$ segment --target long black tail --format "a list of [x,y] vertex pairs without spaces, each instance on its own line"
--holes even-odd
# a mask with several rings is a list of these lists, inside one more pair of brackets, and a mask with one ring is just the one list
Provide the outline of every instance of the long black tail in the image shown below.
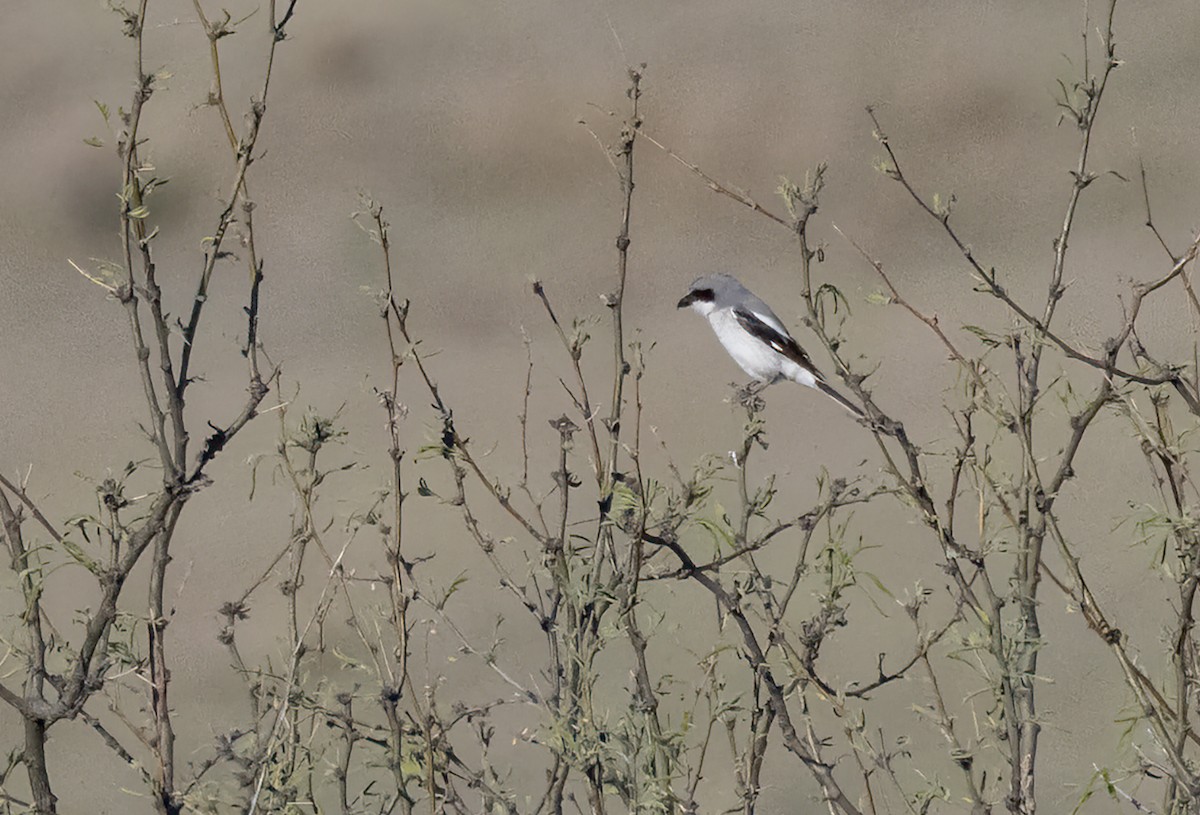
[[823,380],[817,379],[815,382],[814,387],[831,398],[847,410],[857,418],[865,418],[864,411]]

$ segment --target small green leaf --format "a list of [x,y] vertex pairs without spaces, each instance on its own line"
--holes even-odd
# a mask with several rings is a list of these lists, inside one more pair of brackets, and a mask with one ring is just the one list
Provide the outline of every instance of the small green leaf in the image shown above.
[[869,579],[876,587],[880,591],[890,598],[894,600],[896,599],[892,592],[888,590],[879,578],[871,572],[858,570],[856,573]]
[[439,610],[443,610],[451,597],[464,585],[468,582],[467,574],[464,572],[458,575],[450,585],[440,600],[435,603],[435,607]]
[[332,647],[331,651],[334,656],[343,663],[343,667],[355,670],[360,670],[364,668],[363,664],[358,660],[341,651],[336,647]]
[[63,538],[62,543],[63,547],[74,560],[82,565],[95,575],[99,575],[101,571],[99,565],[86,554],[80,546],[72,541],[68,538]]
[[732,548],[734,544],[734,535],[727,525],[718,522],[707,518],[697,518],[696,523],[706,530],[713,536],[715,541],[719,547],[722,543],[727,547]]
[[90,137],[83,139],[84,143],[88,145],[93,147],[100,148],[104,147],[104,142],[100,138],[96,137]]
[[997,347],[1003,344],[996,334],[978,326],[972,325],[964,325],[963,329],[975,335],[981,342],[990,347]]

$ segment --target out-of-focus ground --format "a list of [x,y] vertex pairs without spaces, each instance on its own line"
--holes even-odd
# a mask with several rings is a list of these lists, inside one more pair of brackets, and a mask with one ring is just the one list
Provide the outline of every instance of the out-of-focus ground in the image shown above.
[[[898,310],[868,305],[874,274],[829,225],[835,223],[877,255],[909,298],[953,327],[969,321],[1005,326],[1005,315],[977,293],[953,248],[873,164],[879,153],[864,106],[873,103],[907,170],[927,193],[956,194],[958,229],[1023,299],[1041,298],[1074,164],[1076,131],[1056,124],[1057,79],[1070,82],[1080,71],[1083,3],[665,2],[301,2],[279,54],[252,188],[266,280],[262,338],[304,403],[342,411],[352,447],[373,467],[338,480],[347,507],[385,481],[382,418],[371,390],[387,366],[374,305],[363,289],[382,285],[376,250],[347,219],[362,188],[387,205],[400,284],[459,423],[484,448],[499,441],[490,466],[509,475],[519,467],[515,428],[524,378],[523,326],[533,340],[536,388],[531,428],[570,407],[556,383],[562,355],[527,283],[540,277],[563,315],[601,314],[600,295],[612,288],[619,198],[614,176],[580,118],[612,140],[629,62],[648,62],[642,106],[648,132],[705,170],[775,209],[778,179],[828,161],[828,187],[813,231],[828,247],[820,272],[849,296],[853,348],[880,363],[875,391],[923,440],[945,431],[939,395],[954,375],[925,329]],[[117,258],[117,161],[94,102],[128,105],[132,58],[116,17],[90,2],[17,4],[5,10],[6,46],[0,50],[0,466],[10,476],[32,465],[31,487],[54,519],[89,509],[91,478],[149,453],[136,428],[144,413],[121,310],[66,262]],[[647,419],[680,463],[736,446],[740,420],[723,401],[738,373],[699,320],[673,308],[686,283],[704,271],[733,270],[798,328],[795,246],[787,231],[711,192],[684,168],[644,142],[638,145],[627,322],[652,349],[644,391]],[[217,483],[189,504],[176,549],[175,695],[184,758],[240,710],[239,685],[216,638],[218,605],[233,596],[287,533],[288,498],[280,488],[247,504],[250,456],[270,451],[277,427],[266,418],[238,439],[214,471]],[[1196,227],[1200,17],[1190,1],[1117,9],[1118,53],[1127,63],[1114,74],[1097,131],[1093,167],[1136,179],[1141,158],[1151,182],[1158,228],[1179,247]],[[201,107],[210,86],[206,43],[189,3],[151,3],[146,64],[174,74],[146,109],[146,155],[171,182],[155,200],[159,273],[177,313],[185,306],[231,175],[224,134],[214,109]],[[1070,806],[1093,768],[1116,755],[1124,696],[1108,654],[1055,594],[1047,594],[1043,750],[1042,797],[1049,812]],[[1124,424],[1110,418],[1111,446],[1090,441],[1077,467],[1089,489],[1069,496],[1071,523],[1096,588],[1157,668],[1160,619],[1138,611],[1162,592],[1128,526],[1113,529],[1146,484]],[[1145,228],[1141,187],[1106,174],[1087,193],[1074,238],[1062,324],[1068,337],[1094,347],[1112,330],[1126,281],[1162,273],[1165,259]],[[852,474],[873,453],[869,438],[828,401],[783,386],[769,392],[771,446],[758,461],[784,476],[782,501],[807,507],[819,469]],[[232,263],[219,273],[193,401],[198,416],[229,417],[240,397],[243,267]],[[119,765],[79,727],[55,729],[51,754],[65,811],[150,811],[118,790]],[[901,590],[937,552],[917,527],[870,529],[872,568]],[[264,37],[263,9],[222,45],[226,96],[236,112],[257,89]],[[471,563],[470,543],[452,513],[414,515],[413,546]],[[1143,339],[1183,350],[1182,301],[1154,305]],[[812,791],[810,780],[795,773],[764,794],[768,812]],[[897,708],[892,728],[912,730],[929,749],[941,749],[930,725]],[[422,442],[425,400],[413,382],[410,445]],[[609,342],[602,322],[590,358],[602,376]],[[14,733],[15,717],[0,709],[0,733]],[[550,459],[535,454],[536,474],[550,471]],[[231,3],[235,20],[255,6]]]

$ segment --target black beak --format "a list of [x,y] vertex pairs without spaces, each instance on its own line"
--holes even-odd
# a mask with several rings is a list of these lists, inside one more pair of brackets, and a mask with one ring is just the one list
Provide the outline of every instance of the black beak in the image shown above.
[[695,292],[690,292],[678,301],[677,308],[683,308],[689,306],[697,300]]

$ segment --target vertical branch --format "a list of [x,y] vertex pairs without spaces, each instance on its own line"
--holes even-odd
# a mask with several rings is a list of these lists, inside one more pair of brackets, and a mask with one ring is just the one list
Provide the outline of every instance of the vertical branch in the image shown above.
[[595,426],[595,415],[599,410],[593,409],[580,362],[582,355],[583,339],[577,329],[571,339],[567,336],[552,306],[541,281],[534,281],[532,288],[535,295],[539,297],[559,337],[571,360],[579,390],[579,397],[572,396],[586,426],[594,460],[593,466],[597,484],[603,489],[605,471],[601,458],[599,441]]
[[[434,727],[438,726],[432,701],[428,699],[427,711],[422,711],[409,667],[410,637],[408,607],[414,591],[404,585],[409,565],[402,555],[405,494],[403,490],[402,460],[404,455],[400,437],[400,423],[407,414],[407,407],[399,401],[399,372],[408,356],[414,361],[434,400],[434,405],[447,427],[451,427],[450,413],[429,376],[407,328],[408,303],[397,299],[388,222],[383,218],[383,206],[365,198],[366,212],[373,224],[367,234],[381,246],[387,287],[380,306],[390,358],[390,388],[378,393],[387,415],[392,482],[393,528],[382,528],[386,558],[390,572],[386,580],[390,607],[389,619],[397,642],[392,650],[396,664],[387,663],[387,675],[380,671],[380,699],[388,724],[389,764],[397,790],[393,805],[399,804],[404,812],[411,813],[414,805],[403,770],[405,741],[400,705],[406,690],[426,744],[423,782],[427,789],[431,812],[437,812],[438,796],[434,778]],[[408,346],[407,356],[400,351],[397,333]]]
[[209,48],[213,77],[208,103],[218,108],[230,147],[236,152],[237,148],[237,139],[224,97],[218,43],[219,39],[234,33],[234,29],[230,27],[231,17],[228,11],[223,11],[224,19],[216,23],[210,22],[199,0],[193,0],[193,5],[209,43]]
[[[254,203],[250,199],[249,183],[243,176],[235,193],[235,199],[239,191],[242,196],[242,210],[246,230],[245,237],[246,258],[251,286],[248,310],[247,343],[242,353],[248,358],[252,380],[259,380],[257,336],[259,291],[263,276],[263,265],[258,257],[255,245],[252,218]],[[235,161],[239,157],[240,145],[233,127],[224,93],[218,41],[236,32],[229,11],[223,10],[223,19],[214,23],[207,17],[199,0],[193,0],[193,5],[209,43],[210,60],[212,69],[212,85],[207,103],[217,108]],[[274,46],[282,39],[281,24],[274,24],[271,49],[268,59],[268,67],[273,61]],[[269,83],[269,67],[268,75],[264,83],[263,99]],[[288,17],[294,10],[294,2],[289,10]]]
[[351,815],[348,791],[348,782],[355,743],[360,737],[356,729],[353,713],[353,696],[348,693],[342,693],[336,698],[342,710],[336,720],[342,730],[343,743],[338,755],[338,760],[335,770],[335,774],[338,786],[338,802],[342,815]]
[[257,335],[259,295],[264,266],[258,256],[254,241],[252,215],[254,204],[249,200],[246,177],[264,118],[278,44],[287,38],[286,26],[292,20],[298,0],[290,0],[282,17],[277,16],[276,0],[270,0],[268,21],[272,35],[268,48],[261,89],[257,98],[252,98],[246,118],[245,131],[240,139],[235,139],[222,88],[217,40],[233,33],[228,13],[223,22],[214,24],[205,16],[198,0],[193,1],[210,46],[214,85],[210,100],[218,109],[234,155],[236,171],[228,202],[209,241],[209,250],[199,278],[190,316],[182,331],[183,345],[175,388],[181,401],[189,382],[189,364],[215,264],[223,255],[221,248],[228,229],[234,222],[235,205],[241,197],[246,232],[245,243],[250,279],[246,355],[249,360],[252,396],[257,394],[259,402],[265,394],[259,370]]
[[[143,214],[138,216],[138,209],[144,210],[136,158],[138,141],[132,124],[126,148],[126,200],[121,211],[127,260],[129,256],[129,234],[131,224],[142,253],[144,279],[156,335],[174,441],[173,465],[164,475],[164,486],[169,492],[182,474],[189,440],[184,414],[186,390],[190,383],[189,368],[215,265],[222,256],[222,244],[228,229],[234,222],[235,205],[244,192],[246,178],[263,119],[275,47],[281,38],[272,8],[271,21],[273,31],[263,83],[262,97],[251,102],[245,134],[235,147],[236,173],[228,204],[221,213],[199,279],[188,322],[183,328],[183,346],[176,375],[169,344],[170,329],[161,305],[161,291],[156,281]],[[164,525],[154,534],[154,548],[149,589],[149,631],[151,688],[151,711],[156,735],[152,744],[157,763],[155,804],[160,814],[175,815],[183,805],[175,787],[174,733],[168,696],[170,673],[167,659],[165,634],[169,619],[163,601],[172,537],[187,493],[183,492],[167,513]],[[188,483],[199,482],[203,467],[254,415],[267,390],[259,372],[257,331],[262,268],[253,241],[253,204],[246,199],[242,206],[251,274],[245,354],[249,367],[249,397],[238,418],[224,430],[217,429],[208,440]],[[219,106],[228,136],[232,139],[232,128],[220,89],[219,63],[216,43],[221,34],[209,23],[197,1],[196,7],[209,40]],[[143,74],[141,64],[141,33],[145,23],[145,4],[143,0],[137,26],[139,86],[143,89],[134,99],[144,101],[153,80]],[[141,336],[135,325],[135,340]],[[136,300],[132,319],[136,322]]]
[[[1063,277],[1068,249],[1068,244],[1081,194],[1098,176],[1088,167],[1094,125],[1110,73],[1120,64],[1116,58],[1113,28],[1116,0],[1109,0],[1103,27],[1097,32],[1103,48],[1104,66],[1098,80],[1088,74],[1088,47],[1090,23],[1085,12],[1083,31],[1084,75],[1081,82],[1077,83],[1076,89],[1083,99],[1075,105],[1068,97],[1059,104],[1066,111],[1063,115],[1073,118],[1080,132],[1080,145],[1075,169],[1071,173],[1073,182],[1061,228],[1054,242],[1055,252],[1046,301],[1041,322],[1047,328],[1051,325],[1058,303],[1065,292]],[[1033,372],[1034,376],[1044,345],[1039,345],[1030,353],[1034,361]]]
[[[967,789],[972,815],[985,815],[991,810],[985,802],[977,778],[974,764],[975,758],[973,751],[963,744],[955,729],[954,720],[946,708],[944,696],[936,675],[932,662],[927,651],[922,654],[920,659],[930,686],[930,691],[933,703],[930,713],[949,748],[951,756],[961,771]],[[913,614],[914,625],[917,619]]]
[[[651,678],[647,653],[650,643],[639,623],[637,606],[640,600],[641,577],[645,556],[645,533],[648,513],[646,493],[647,487],[642,471],[640,442],[643,405],[641,391],[641,384],[645,365],[640,345],[635,345],[634,390],[635,419],[633,445],[629,453],[635,469],[635,491],[622,484],[621,489],[628,489],[636,503],[632,510],[633,518],[629,518],[627,509],[618,521],[626,533],[630,534],[630,549],[625,592],[618,612],[625,623],[635,662],[633,672],[636,688],[633,705],[644,717],[652,741],[654,781],[659,787],[663,798],[677,806],[681,803],[672,791],[671,780],[675,775],[671,757],[665,748],[663,729],[659,716],[659,700]],[[694,801],[694,788],[688,800]]]
[[56,812],[56,797],[52,791],[45,753],[47,726],[45,719],[34,714],[33,707],[45,703],[46,655],[47,646],[42,628],[41,586],[42,574],[40,568],[30,562],[30,554],[23,538],[21,514],[10,503],[4,489],[0,486],[0,517],[10,557],[10,567],[15,575],[19,575],[24,607],[22,615],[27,632],[29,665],[26,674],[22,709],[24,720],[24,737],[23,758],[34,802],[34,812],[43,815]]
[[[143,292],[153,301],[158,295],[153,265],[149,260],[148,240],[144,230],[144,220],[148,213],[143,202],[143,190],[139,175],[140,169],[137,153],[142,110],[153,92],[154,77],[145,73],[143,63],[143,36],[148,0],[141,0],[137,13],[124,12],[125,34],[135,41],[136,87],[130,109],[123,117],[124,130],[118,142],[118,151],[123,163],[122,190],[120,194],[119,225],[125,263],[126,280],[117,290],[116,297],[124,304],[130,324],[131,335],[154,436],[165,478],[176,476],[183,463],[175,459],[167,438],[166,424],[167,420],[150,367],[151,352],[144,339],[139,302],[139,292]],[[133,269],[135,240],[140,246],[144,263],[145,286],[136,280]],[[159,331],[159,351],[164,373],[171,368],[169,345],[164,345]],[[167,388],[169,399],[174,390],[173,382]]]
[[404,359],[398,348],[393,322],[395,316],[400,331],[404,330],[403,316],[407,307],[401,307],[396,298],[391,256],[389,225],[383,217],[383,207],[368,201],[368,208],[375,226],[374,235],[381,246],[387,287],[381,311],[390,357],[390,389],[379,394],[387,416],[392,482],[393,526],[389,533],[384,530],[384,545],[390,570],[389,597],[391,608],[391,620],[397,640],[398,681],[396,687],[402,687],[408,675],[409,650],[407,613],[408,597],[404,583],[403,534],[405,493],[403,487],[402,461],[404,456],[400,436],[400,423],[407,414],[407,407],[399,401],[399,378]]
[[623,160],[618,170],[623,196],[623,203],[620,229],[616,241],[618,253],[618,271],[617,290],[606,300],[613,317],[614,367],[610,412],[606,424],[609,435],[608,461],[603,465],[602,502],[610,498],[619,450],[624,382],[630,368],[625,356],[623,316],[624,295],[626,287],[632,201],[634,189],[634,143],[642,123],[639,112],[640,85],[645,64],[627,69],[630,83],[627,93],[630,103],[630,118],[622,126],[620,141],[616,153],[618,158]]
[[36,815],[48,815],[57,812],[56,806],[57,798],[51,790],[48,767],[45,752],[48,724],[43,720],[27,716],[24,721],[24,750],[22,754],[22,760],[27,769]]
[[[1200,532],[1189,518],[1192,511],[1185,498],[1188,487],[1192,486],[1185,451],[1187,447],[1184,435],[1175,433],[1167,408],[1168,400],[1164,394],[1152,393],[1153,419],[1147,420],[1139,414],[1132,399],[1127,399],[1127,410],[1141,439],[1141,446],[1166,515],[1170,520],[1170,533],[1173,540],[1177,565],[1174,571],[1179,599],[1170,632],[1171,657],[1174,664],[1174,690],[1176,709],[1168,743],[1163,746],[1176,764],[1186,766],[1185,753],[1186,742],[1191,734],[1190,720],[1197,666],[1193,633],[1195,626],[1195,602],[1200,579]],[[1187,773],[1169,777],[1164,795],[1163,812],[1176,812],[1178,807],[1192,800],[1195,794],[1194,781]],[[1164,728],[1162,738],[1168,736]]]
[[154,781],[156,810],[165,815],[177,815],[183,808],[175,786],[174,732],[168,695],[170,678],[164,634],[170,619],[164,605],[164,594],[167,566],[170,561],[169,547],[183,504],[175,503],[162,529],[155,537],[149,591],[149,617],[147,628],[149,645],[150,691],[151,700],[150,711],[154,726],[153,746],[156,762]]
[[[1196,336],[1200,329],[1200,301],[1191,282],[1189,273],[1185,269],[1179,278],[1189,299],[1189,314],[1192,337],[1192,378],[1188,388],[1183,388],[1180,393],[1186,398],[1189,392],[1195,392],[1200,381],[1200,343],[1197,343]],[[1152,217],[1146,170],[1143,162],[1139,159],[1140,177],[1146,214],[1145,224],[1173,263],[1177,262],[1178,258],[1161,234]]]
[[[1034,513],[1035,520],[1019,531],[1022,547],[1017,559],[1015,580],[1021,625],[1014,690],[1020,732],[1018,743],[1012,745],[1013,772],[1010,810],[1026,815],[1035,813],[1036,759],[1040,732],[1034,686],[1041,643],[1038,597],[1042,552],[1047,532],[1047,505],[1041,488],[1034,437],[1034,414],[1040,391],[1040,365],[1046,345],[1039,336],[1029,350],[1029,358],[1022,364],[1019,344],[1013,342],[1018,364],[1019,423],[1024,462],[1020,488],[1023,520]],[[1110,72],[1119,64],[1115,58],[1113,28],[1116,0],[1109,0],[1106,18],[1099,35],[1103,48],[1104,64],[1098,79],[1088,74],[1087,61],[1090,23],[1084,15],[1084,75],[1075,87],[1081,98],[1078,104],[1066,97],[1061,105],[1074,120],[1081,134],[1073,181],[1062,225],[1054,244],[1055,253],[1041,325],[1049,329],[1065,289],[1062,283],[1071,232],[1082,192],[1097,176],[1088,167],[1094,125]]]

